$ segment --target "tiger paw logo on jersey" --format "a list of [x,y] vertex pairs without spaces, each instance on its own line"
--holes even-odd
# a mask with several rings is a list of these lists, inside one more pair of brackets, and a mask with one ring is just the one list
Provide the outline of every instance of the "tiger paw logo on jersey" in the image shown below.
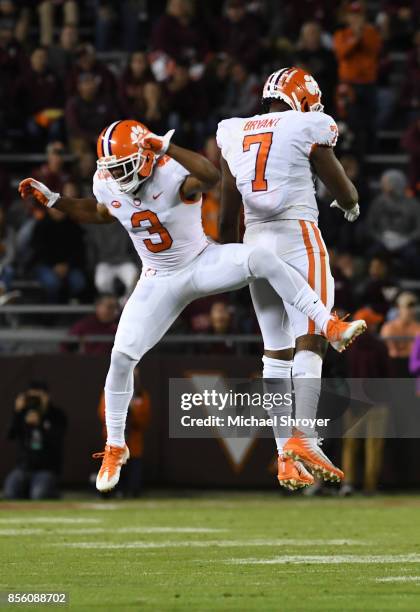
[[139,125],[136,125],[131,128],[130,138],[131,137],[132,144],[140,144],[142,140],[146,135],[147,131],[144,127]]
[[118,201],[116,200],[114,200],[111,202],[111,206],[115,208],[119,208],[121,207],[121,203]]

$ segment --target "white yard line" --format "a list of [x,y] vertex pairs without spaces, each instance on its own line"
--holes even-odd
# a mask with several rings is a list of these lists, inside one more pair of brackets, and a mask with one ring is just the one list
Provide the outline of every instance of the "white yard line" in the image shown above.
[[402,582],[400,583],[410,582],[419,583],[420,585],[420,576],[389,576],[391,577],[376,578],[375,580],[376,582],[385,583],[395,583]]
[[41,535],[59,536],[60,535],[92,535],[109,533],[116,534],[149,534],[162,533],[166,534],[179,533],[183,534],[188,533],[208,533],[212,534],[217,533],[226,532],[226,529],[218,529],[199,527],[163,527],[153,526],[149,527],[145,526],[132,526],[134,527],[109,528],[97,527],[57,529],[41,528],[0,529],[0,536],[18,536]]
[[37,523],[60,524],[81,524],[85,523],[90,524],[103,522],[102,519],[83,517],[77,517],[73,518],[67,517],[41,516],[33,516],[24,514],[25,516],[18,517],[4,518],[0,518],[0,524],[13,524],[22,523],[26,524]]
[[325,546],[348,545],[368,545],[367,541],[345,540],[317,540],[283,539],[269,540],[263,539],[256,539],[252,540],[204,540],[144,541],[139,541],[120,543],[94,541],[96,542],[77,542],[55,543],[50,545],[55,546],[63,546],[72,548],[109,549],[124,549],[128,548],[135,549],[174,548],[186,547],[203,548],[213,547],[218,548],[264,546],[272,546],[276,547],[281,546],[303,546],[318,545]]
[[225,562],[229,564],[246,565],[266,564],[268,565],[283,564],[382,564],[405,563],[420,563],[420,554],[413,553],[404,555],[287,555],[264,559],[253,558],[243,559],[232,559]]

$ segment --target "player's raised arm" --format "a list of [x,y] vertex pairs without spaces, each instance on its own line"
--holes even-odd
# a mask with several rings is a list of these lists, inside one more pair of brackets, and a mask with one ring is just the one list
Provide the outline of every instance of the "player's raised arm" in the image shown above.
[[347,176],[341,163],[336,157],[334,152],[331,147],[318,146],[313,149],[310,159],[317,175],[324,184],[334,199],[330,207],[340,208],[344,213],[345,218],[351,222],[356,220],[360,213],[358,202],[358,193],[354,185]]
[[221,243],[233,243],[239,241],[239,226],[240,212],[242,204],[242,197],[236,186],[236,182],[225,159],[221,157],[222,177],[222,191],[221,206],[219,216],[219,235]]
[[44,184],[32,178],[27,178],[20,182],[18,189],[19,193],[23,199],[33,198],[41,205],[47,208],[54,207],[65,213],[75,221],[80,223],[97,224],[102,224],[111,223],[117,220],[108,212],[104,205],[97,202],[96,198],[73,198],[63,197],[58,193],[54,193]]
[[185,180],[181,188],[181,196],[188,199],[197,197],[198,199],[202,193],[211,190],[217,183],[220,179],[220,173],[208,159],[188,149],[176,145],[169,142],[175,130],[171,130],[163,138],[154,134],[150,134],[143,139],[142,145],[145,149],[149,148],[160,157],[166,153],[190,172],[190,174]]

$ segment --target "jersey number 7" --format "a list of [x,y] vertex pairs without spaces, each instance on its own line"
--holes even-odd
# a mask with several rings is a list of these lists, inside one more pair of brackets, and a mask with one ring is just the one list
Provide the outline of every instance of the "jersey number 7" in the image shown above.
[[249,152],[252,145],[258,145],[258,149],[256,158],[254,179],[252,181],[252,192],[263,191],[267,191],[267,182],[265,175],[266,167],[269,153],[271,148],[273,136],[273,132],[263,132],[265,133],[252,134],[246,135],[243,140],[243,152]]

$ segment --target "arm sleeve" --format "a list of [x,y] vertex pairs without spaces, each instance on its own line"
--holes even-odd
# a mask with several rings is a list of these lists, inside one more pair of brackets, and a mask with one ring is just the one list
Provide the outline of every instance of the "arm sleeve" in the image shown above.
[[308,118],[310,122],[306,130],[306,144],[308,157],[310,155],[313,148],[317,146],[335,147],[338,137],[338,128],[336,123],[332,117],[324,113],[312,112],[314,113],[308,113]]
[[228,135],[229,131],[225,121],[219,122],[216,134],[216,140],[217,144],[221,151],[223,157],[226,159],[228,150],[228,146],[227,143],[229,142]]

